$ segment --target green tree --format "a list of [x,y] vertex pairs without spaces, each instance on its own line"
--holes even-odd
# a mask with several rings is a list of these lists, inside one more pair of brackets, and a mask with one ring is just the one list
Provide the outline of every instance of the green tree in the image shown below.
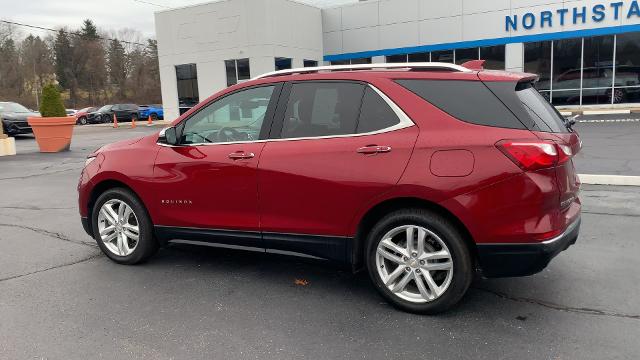
[[116,86],[119,97],[121,101],[124,100],[125,94],[125,84],[127,77],[127,59],[125,51],[120,41],[116,40],[112,40],[107,51],[107,65],[109,77],[112,84]]
[[80,31],[80,35],[83,39],[88,40],[95,40],[99,39],[99,37],[97,29],[95,25],[92,20],[88,19],[83,20],[83,25]]
[[63,29],[58,32],[54,41],[55,67],[55,71],[58,82],[62,88],[67,89],[71,88],[73,79],[73,63],[71,43],[69,36],[66,30]]
[[43,89],[42,99],[40,108],[40,112],[43,117],[62,117],[66,116],[65,108],[61,98],[60,93],[56,85],[51,84],[47,84]]

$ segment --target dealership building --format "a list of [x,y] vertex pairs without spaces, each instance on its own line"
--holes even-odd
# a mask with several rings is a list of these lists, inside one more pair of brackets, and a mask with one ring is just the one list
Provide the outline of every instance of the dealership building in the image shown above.
[[436,61],[461,64],[476,59],[486,60],[484,68],[539,73],[538,90],[555,105],[570,106],[600,105],[607,107],[640,101],[640,5],[638,1],[476,0],[327,0],[222,0],[204,4],[157,12],[155,18],[159,54],[161,85],[165,116],[171,120],[185,109],[228,86],[274,70],[322,65]]

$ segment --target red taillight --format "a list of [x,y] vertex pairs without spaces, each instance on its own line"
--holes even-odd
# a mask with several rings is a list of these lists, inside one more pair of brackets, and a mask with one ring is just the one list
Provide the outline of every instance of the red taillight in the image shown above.
[[571,148],[565,145],[558,144],[552,141],[542,140],[503,140],[496,143],[496,147],[500,150],[517,165],[523,169],[529,171],[552,167],[558,164],[564,163],[570,159],[572,155]]

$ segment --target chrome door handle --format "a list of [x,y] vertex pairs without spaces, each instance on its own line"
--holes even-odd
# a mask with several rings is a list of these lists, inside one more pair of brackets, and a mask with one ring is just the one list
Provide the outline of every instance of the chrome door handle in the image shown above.
[[254,153],[250,152],[249,153],[242,151],[236,151],[238,152],[231,153],[227,156],[231,159],[235,160],[246,159],[250,159],[254,157],[255,155]]
[[368,146],[361,147],[357,149],[357,152],[363,154],[368,154],[385,153],[389,152],[393,149],[389,146],[368,145]]

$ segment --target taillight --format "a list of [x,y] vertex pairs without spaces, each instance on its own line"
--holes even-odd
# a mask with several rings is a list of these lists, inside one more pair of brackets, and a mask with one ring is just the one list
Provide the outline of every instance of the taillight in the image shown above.
[[571,158],[572,152],[569,146],[558,144],[552,141],[542,140],[503,140],[496,143],[496,147],[500,150],[517,165],[524,170],[529,171],[552,167],[567,161]]

